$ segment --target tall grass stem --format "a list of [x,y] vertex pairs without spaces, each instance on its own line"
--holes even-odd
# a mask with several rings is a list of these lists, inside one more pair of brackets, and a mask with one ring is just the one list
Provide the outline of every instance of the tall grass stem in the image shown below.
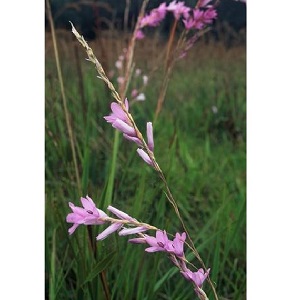
[[48,17],[51,29],[51,33],[53,42],[54,51],[56,64],[58,77],[60,84],[61,91],[63,103],[64,112],[65,116],[68,133],[71,145],[71,148],[74,166],[78,192],[81,193],[81,186],[77,161],[76,154],[74,139],[69,113],[67,105],[67,101],[65,93],[63,79],[62,74],[57,45],[56,38],[55,29],[52,14],[50,5],[49,0],[46,1]]

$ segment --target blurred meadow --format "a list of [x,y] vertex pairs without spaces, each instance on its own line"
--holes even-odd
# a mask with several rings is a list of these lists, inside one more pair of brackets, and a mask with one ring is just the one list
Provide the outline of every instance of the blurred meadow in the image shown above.
[[[70,211],[68,201],[79,205],[81,196],[89,195],[103,211],[110,204],[126,212],[137,219],[173,233],[183,230],[163,190],[162,184],[154,171],[142,161],[136,153],[136,147],[118,133],[102,118],[110,113],[110,104],[113,100],[104,83],[98,78],[94,66],[85,60],[86,53],[73,35],[70,26],[68,30],[56,27],[56,36],[67,106],[75,149],[79,178],[77,182],[69,135],[56,66],[51,32],[47,29],[45,36],[45,163],[46,190],[45,203],[45,278],[46,282],[45,299],[136,299],[140,300],[163,299],[196,299],[192,287],[180,274],[163,253],[146,253],[143,245],[128,244],[128,238],[113,234],[103,241],[96,242],[95,236],[103,230],[103,226],[81,226],[69,237],[66,216]],[[188,55],[177,62],[172,73],[161,113],[154,123],[155,156],[166,175],[168,182],[197,249],[205,263],[211,270],[211,275],[220,299],[246,299],[246,52],[244,36],[238,34],[230,47],[221,39],[202,37],[187,54]],[[153,121],[162,75],[161,67],[164,63],[162,53],[167,39],[155,28],[152,34],[140,41],[136,41],[134,65],[150,78],[143,91],[147,100],[132,102],[130,109],[140,129],[145,133],[146,121]],[[86,39],[107,73],[115,69],[115,63],[130,39],[130,31],[111,28],[103,31],[98,30],[94,39]],[[206,282],[204,286],[209,298],[214,299]],[[112,83],[118,86],[115,76]],[[187,257],[195,263],[192,255]],[[127,96],[130,103],[130,92]]]

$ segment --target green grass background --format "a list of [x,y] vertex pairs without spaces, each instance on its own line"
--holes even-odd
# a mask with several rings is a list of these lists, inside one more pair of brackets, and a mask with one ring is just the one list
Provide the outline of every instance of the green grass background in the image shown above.
[[[107,205],[111,204],[139,220],[174,233],[181,230],[179,222],[163,191],[162,185],[154,171],[142,161],[136,152],[136,146],[120,136],[114,164],[113,155],[115,131],[102,117],[110,113],[111,96],[107,92],[102,81],[97,78],[94,66],[84,60],[84,49],[78,48],[80,68],[60,47],[61,64],[75,144],[82,190],[78,191],[59,85],[53,55],[46,53],[45,96],[46,201],[45,208],[45,257],[46,299],[105,299],[101,277],[105,277],[112,299],[195,299],[195,295],[191,284],[185,280],[163,253],[146,253],[143,245],[132,245],[127,242],[127,238],[113,234],[105,240],[94,244],[89,242],[88,229],[84,226],[79,227],[73,235],[69,236],[67,230],[71,226],[64,221],[69,212],[68,201],[79,205],[81,196],[89,195],[100,209],[106,210]],[[176,65],[171,78],[162,112],[154,125],[155,155],[167,178],[171,190],[177,202],[196,247],[207,266],[211,268],[211,277],[214,282],[220,299],[246,299],[246,79],[245,48],[225,49],[222,45],[197,45],[190,55]],[[132,105],[130,110],[142,132],[146,132],[146,122],[153,119],[160,84],[161,72],[152,77],[145,91],[147,101]],[[145,73],[150,63],[141,55],[135,62]],[[93,239],[104,229],[100,226],[94,226],[89,229]],[[207,283],[203,286],[210,299],[214,299]],[[197,264],[192,255],[187,250],[188,259]],[[117,57],[113,55],[109,61],[112,66]],[[212,112],[212,106],[217,106],[217,113]]]

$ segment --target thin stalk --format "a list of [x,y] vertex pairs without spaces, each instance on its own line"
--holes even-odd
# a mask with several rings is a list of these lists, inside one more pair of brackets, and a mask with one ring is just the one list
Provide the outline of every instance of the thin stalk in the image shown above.
[[167,46],[166,57],[165,62],[166,60],[165,68],[165,72],[163,82],[161,86],[155,112],[154,121],[156,120],[162,108],[166,93],[169,81],[174,59],[172,59],[171,51],[174,40],[176,27],[179,20],[175,19],[173,23],[172,27]]
[[81,186],[77,161],[75,147],[74,138],[71,123],[68,109],[67,105],[67,101],[65,93],[63,80],[58,51],[56,39],[55,29],[51,10],[49,0],[47,0],[46,3],[47,7],[47,11],[50,24],[52,38],[53,42],[55,58],[57,71],[60,84],[61,91],[63,103],[64,112],[66,121],[67,129],[71,145],[71,148],[73,160],[75,171],[76,180],[77,184],[78,192],[81,193]]
[[124,80],[124,84],[122,84],[120,93],[121,95],[121,99],[124,101],[125,96],[127,91],[131,76],[132,72],[133,59],[135,46],[136,38],[136,32],[138,31],[139,27],[139,22],[142,17],[143,17],[145,10],[147,3],[148,5],[149,0],[144,0],[143,3],[139,13],[138,19],[136,23],[135,28],[130,41],[126,55],[126,64]]
[[[163,182],[166,190],[167,199],[171,203],[174,208],[175,212],[179,219],[187,235],[190,244],[190,248],[202,266],[207,272],[207,269],[203,261],[197,251],[193,243],[188,231],[180,214],[179,209],[175,200],[170,190],[163,172],[155,159],[154,154],[149,148],[137,126],[132,116],[128,111],[119,94],[113,85],[110,81],[105,73],[101,64],[97,59],[92,50],[87,43],[83,37],[79,34],[71,22],[72,27],[72,31],[75,36],[85,49],[88,56],[88,60],[95,64],[96,69],[99,75],[98,77],[104,81],[107,85],[110,90],[113,97],[118,103],[124,112],[125,112],[130,123],[135,130],[137,138],[139,139],[141,143],[143,148],[151,159],[153,168],[154,168]],[[218,300],[217,294],[213,284],[208,277],[208,281],[213,291],[216,300]]]
[[[115,176],[116,170],[119,141],[119,137],[120,135],[118,131],[115,131],[113,147],[112,161],[109,176],[106,193],[105,202],[106,207],[111,203],[112,199],[114,183]],[[138,29],[138,22],[136,23],[135,29],[128,47],[128,51],[126,57],[126,69],[124,79],[125,77],[124,84],[121,88],[121,96],[118,96],[118,100],[124,101],[124,100],[129,83],[132,70],[133,57],[134,53],[136,32]],[[138,20],[139,20],[144,13],[146,5],[149,1],[147,0],[143,2],[143,4],[139,16]]]
[[112,160],[111,162],[109,175],[106,192],[105,197],[105,201],[104,205],[105,207],[111,204],[112,202],[112,200],[114,185],[115,174],[116,172],[117,158],[119,142],[119,135],[120,135],[118,131],[115,131],[114,136],[113,151],[112,156]]

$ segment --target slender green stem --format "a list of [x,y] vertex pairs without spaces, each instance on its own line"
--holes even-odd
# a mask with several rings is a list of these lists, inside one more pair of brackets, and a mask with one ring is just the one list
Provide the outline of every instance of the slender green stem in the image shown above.
[[115,129],[114,138],[113,149],[112,156],[112,160],[110,166],[109,178],[108,181],[106,191],[105,201],[104,205],[105,207],[111,204],[112,202],[113,193],[115,176],[117,164],[117,157],[119,145],[119,137],[120,135],[118,131],[116,130]]

